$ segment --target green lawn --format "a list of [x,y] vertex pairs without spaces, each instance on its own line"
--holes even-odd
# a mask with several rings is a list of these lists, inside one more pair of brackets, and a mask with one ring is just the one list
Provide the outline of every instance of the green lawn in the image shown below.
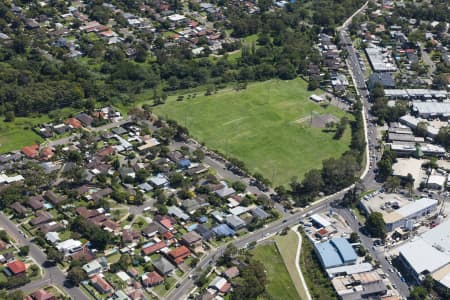
[[224,153],[243,160],[251,171],[259,171],[276,185],[288,183],[292,176],[302,177],[309,169],[321,167],[321,162],[325,159],[339,156],[348,149],[351,133],[348,127],[342,139],[337,141],[333,139],[333,133],[324,133],[322,129],[309,127],[309,120],[311,115],[331,114],[340,117],[346,115],[350,118],[352,116],[332,106],[324,107],[312,102],[308,98],[312,93],[307,90],[307,83],[300,79],[288,81],[274,80],[249,84],[246,90],[237,92],[231,89],[227,89],[210,96],[199,95],[194,99],[177,101],[175,96],[170,96],[166,104],[157,107],[153,110],[159,115],[177,120],[180,124],[189,128],[191,134],[200,141],[204,142],[212,149],[217,149]]
[[48,122],[54,118],[65,118],[70,114],[76,111],[75,109],[69,107],[63,109],[55,110],[47,114],[43,114],[39,116],[21,117],[16,117],[13,122],[5,122],[3,116],[0,120],[0,154],[15,150],[18,150],[25,146],[43,142],[43,139],[32,130],[34,126]]
[[289,229],[287,235],[279,235],[275,237],[275,241],[278,249],[292,280],[295,287],[301,299],[308,299],[302,283],[296,267],[296,262],[295,260],[297,251],[298,243],[298,238],[295,232]]
[[32,129],[34,125],[44,118],[18,118],[13,122],[4,122],[2,117],[0,119],[0,153],[4,153],[22,148],[23,146],[30,145],[37,142],[42,142],[43,139],[35,133]]
[[285,300],[292,299],[299,299],[299,297],[295,287],[291,279],[284,263],[274,243],[266,245],[260,246],[251,251],[256,259],[263,263],[266,271],[267,281],[266,290],[271,299],[281,299]]

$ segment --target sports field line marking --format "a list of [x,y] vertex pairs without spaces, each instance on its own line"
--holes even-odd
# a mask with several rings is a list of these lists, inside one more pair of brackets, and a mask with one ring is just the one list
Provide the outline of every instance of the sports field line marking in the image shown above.
[[248,117],[242,117],[232,120],[229,121],[222,124],[222,126],[226,126],[236,122],[238,122]]

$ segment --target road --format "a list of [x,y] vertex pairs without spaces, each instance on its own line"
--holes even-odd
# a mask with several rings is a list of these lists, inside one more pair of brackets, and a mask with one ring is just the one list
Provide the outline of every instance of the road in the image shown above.
[[[367,164],[361,176],[362,183],[367,187],[377,186],[375,179],[374,164],[370,164],[371,158],[375,162],[379,155],[378,151],[375,146],[377,145],[376,135],[376,131],[369,121],[368,116],[370,117],[370,109],[369,96],[364,76],[355,51],[350,40],[346,35],[345,28],[356,14],[364,10],[367,5],[367,1],[360,9],[345,22],[339,33],[341,37],[341,41],[345,44],[349,54],[347,63],[359,95],[360,95],[363,106],[363,113],[366,141],[367,144],[366,153]],[[330,203],[336,200],[340,200],[346,191],[354,186],[353,185],[333,195],[326,197],[315,202],[300,212],[290,215],[284,214],[283,219],[272,223],[266,227],[242,237],[236,239],[232,243],[239,248],[244,247],[250,243],[263,239],[265,236],[279,232],[284,228],[298,223],[301,216],[306,214],[325,209],[329,206]],[[178,283],[178,287],[172,290],[165,299],[170,300],[175,300],[184,299],[189,292],[194,286],[194,282],[189,275],[196,271],[191,271]],[[202,270],[221,256],[226,244],[207,254],[199,263],[197,269]]]
[[0,227],[7,231],[10,236],[17,242],[18,246],[28,245],[30,249],[29,255],[42,269],[44,273],[41,279],[30,283],[20,287],[20,290],[24,292],[29,292],[50,285],[55,285],[62,289],[75,300],[90,300],[79,287],[73,286],[65,280],[66,276],[56,265],[50,264],[47,260],[46,254],[36,245],[22,235],[15,224],[2,213],[0,213]]
[[[341,192],[323,202],[313,205],[301,212],[295,214],[291,214],[283,219],[272,223],[268,226],[260,229],[250,234],[235,239],[232,243],[239,248],[243,248],[253,242],[257,242],[266,236],[280,232],[286,227],[290,227],[298,223],[302,215],[307,213],[325,209],[329,203],[342,197],[343,193]],[[179,283],[178,288],[172,290],[170,294],[164,299],[170,299],[177,300],[184,299],[189,292],[194,286],[194,280],[190,279],[188,275],[201,273],[208,266],[216,261],[223,253],[227,245],[223,245],[209,252],[199,263],[196,268],[188,273]]]
[[425,49],[423,43],[420,43],[420,49],[422,57],[424,64],[428,66],[428,76],[430,77],[435,73],[436,69],[436,65],[433,61],[428,53]]
[[364,247],[372,256],[375,259],[379,262],[382,269],[387,275],[392,283],[396,285],[396,289],[402,297],[406,298],[409,294],[409,288],[407,284],[401,280],[400,276],[395,272],[389,272],[393,268],[386,259],[386,255],[383,247],[373,247],[373,240],[365,235],[360,233],[361,227],[358,222],[354,215],[347,209],[335,209],[335,212],[344,218],[347,223],[352,229],[355,232],[359,233],[361,243]]
[[[95,132],[99,132],[109,130],[120,126],[130,121],[130,120],[129,116],[120,121],[116,122],[109,123],[105,125],[97,127],[87,128],[90,131]],[[53,147],[59,145],[65,145],[69,143],[73,140],[79,137],[80,135],[79,133],[75,133],[70,136],[54,140],[48,140],[48,145]]]
[[[345,46],[348,53],[347,64],[354,83],[363,105],[364,124],[366,129],[366,141],[368,144],[368,158],[369,170],[362,180],[366,189],[378,188],[379,186],[375,179],[375,164],[382,157],[379,151],[376,130],[376,126],[372,123],[373,117],[370,112],[371,104],[369,101],[369,93],[365,81],[364,73],[355,50],[351,41],[347,35],[346,28],[351,22],[351,18],[344,23],[344,26],[339,29],[341,40]],[[360,229],[361,227],[353,214],[347,209],[342,209],[337,212],[346,220],[353,231],[358,233],[362,244],[376,260],[378,260],[383,271],[389,276],[392,283],[396,285],[397,290],[402,297],[406,298],[409,294],[409,290],[408,285],[401,280],[397,273],[393,273],[389,271],[392,267],[385,258],[384,250],[378,247],[374,249],[372,239],[361,233]],[[362,12],[367,5],[367,2],[358,12]]]

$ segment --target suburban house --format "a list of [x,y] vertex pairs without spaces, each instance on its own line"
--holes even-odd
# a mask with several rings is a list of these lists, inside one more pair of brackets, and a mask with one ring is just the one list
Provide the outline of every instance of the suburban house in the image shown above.
[[10,271],[12,275],[17,276],[21,275],[26,273],[27,269],[26,264],[19,260],[14,260],[14,261],[7,263],[7,267],[9,271]]
[[180,243],[188,247],[195,252],[201,251],[203,250],[202,243],[202,239],[201,235],[200,235],[194,231],[192,231],[183,235],[181,239]]
[[190,253],[189,249],[185,246],[181,246],[169,252],[168,251],[167,255],[169,259],[177,265],[183,262],[185,258],[189,256],[190,254]]
[[104,278],[99,275],[96,275],[91,278],[91,282],[92,284],[97,290],[99,292],[102,294],[110,294],[113,292],[113,288],[112,287]]
[[163,277],[155,271],[152,272],[143,274],[141,278],[142,279],[142,283],[144,287],[152,287],[160,284],[164,282],[164,277]]
[[163,276],[167,276],[173,272],[176,268],[172,263],[165,258],[164,257],[160,257],[160,258],[154,261],[153,264],[154,267],[157,272]]

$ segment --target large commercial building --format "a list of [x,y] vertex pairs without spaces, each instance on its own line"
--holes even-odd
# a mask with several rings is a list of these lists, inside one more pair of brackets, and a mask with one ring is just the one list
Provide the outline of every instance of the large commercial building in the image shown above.
[[367,55],[370,63],[374,72],[393,72],[397,71],[397,68],[389,52],[385,51],[382,49],[378,47],[370,47],[365,49]]
[[448,95],[447,91],[443,90],[418,89],[384,89],[385,97],[390,100],[423,100],[423,101],[435,99],[438,100],[445,100]]
[[336,277],[332,279],[332,283],[340,299],[345,300],[375,299],[377,299],[383,295],[387,293],[387,288],[384,282],[382,277],[375,271],[366,272],[344,276]]
[[386,230],[389,232],[401,227],[406,227],[421,218],[428,215],[437,209],[438,201],[430,198],[423,198],[412,201],[401,195],[393,194],[380,194],[372,198],[361,201],[361,206],[367,214],[378,212],[382,214],[386,225]]
[[401,246],[399,249],[399,255],[407,270],[418,283],[423,280],[426,275],[431,275],[434,279],[445,287],[450,288],[450,221],[448,220],[439,225],[418,237],[414,240]]
[[423,198],[413,201],[406,205],[383,216],[386,224],[386,231],[392,231],[397,228],[406,226],[407,221],[412,220],[416,220],[429,214],[437,209],[438,201],[434,199],[428,198]]
[[426,156],[441,157],[446,154],[446,150],[442,146],[431,144],[426,143],[418,144],[406,142],[395,142],[390,144],[390,149],[398,155],[396,156],[403,157],[414,156],[419,157]]
[[357,256],[356,253],[349,242],[344,238],[334,238],[329,241],[324,242],[315,244],[315,251],[322,265],[325,269],[337,267],[356,263]]
[[419,123],[424,122],[422,123],[427,123],[427,129],[426,127],[427,132],[427,136],[433,138],[433,139],[438,135],[439,131],[440,130],[436,128],[428,123],[427,120],[419,118],[410,115],[407,115],[400,117],[399,121],[403,124],[411,128],[411,129],[415,129],[418,125]]
[[450,102],[422,102],[414,101],[412,105],[412,109],[413,113],[421,117],[426,118],[433,118],[437,117],[446,118],[450,117]]

